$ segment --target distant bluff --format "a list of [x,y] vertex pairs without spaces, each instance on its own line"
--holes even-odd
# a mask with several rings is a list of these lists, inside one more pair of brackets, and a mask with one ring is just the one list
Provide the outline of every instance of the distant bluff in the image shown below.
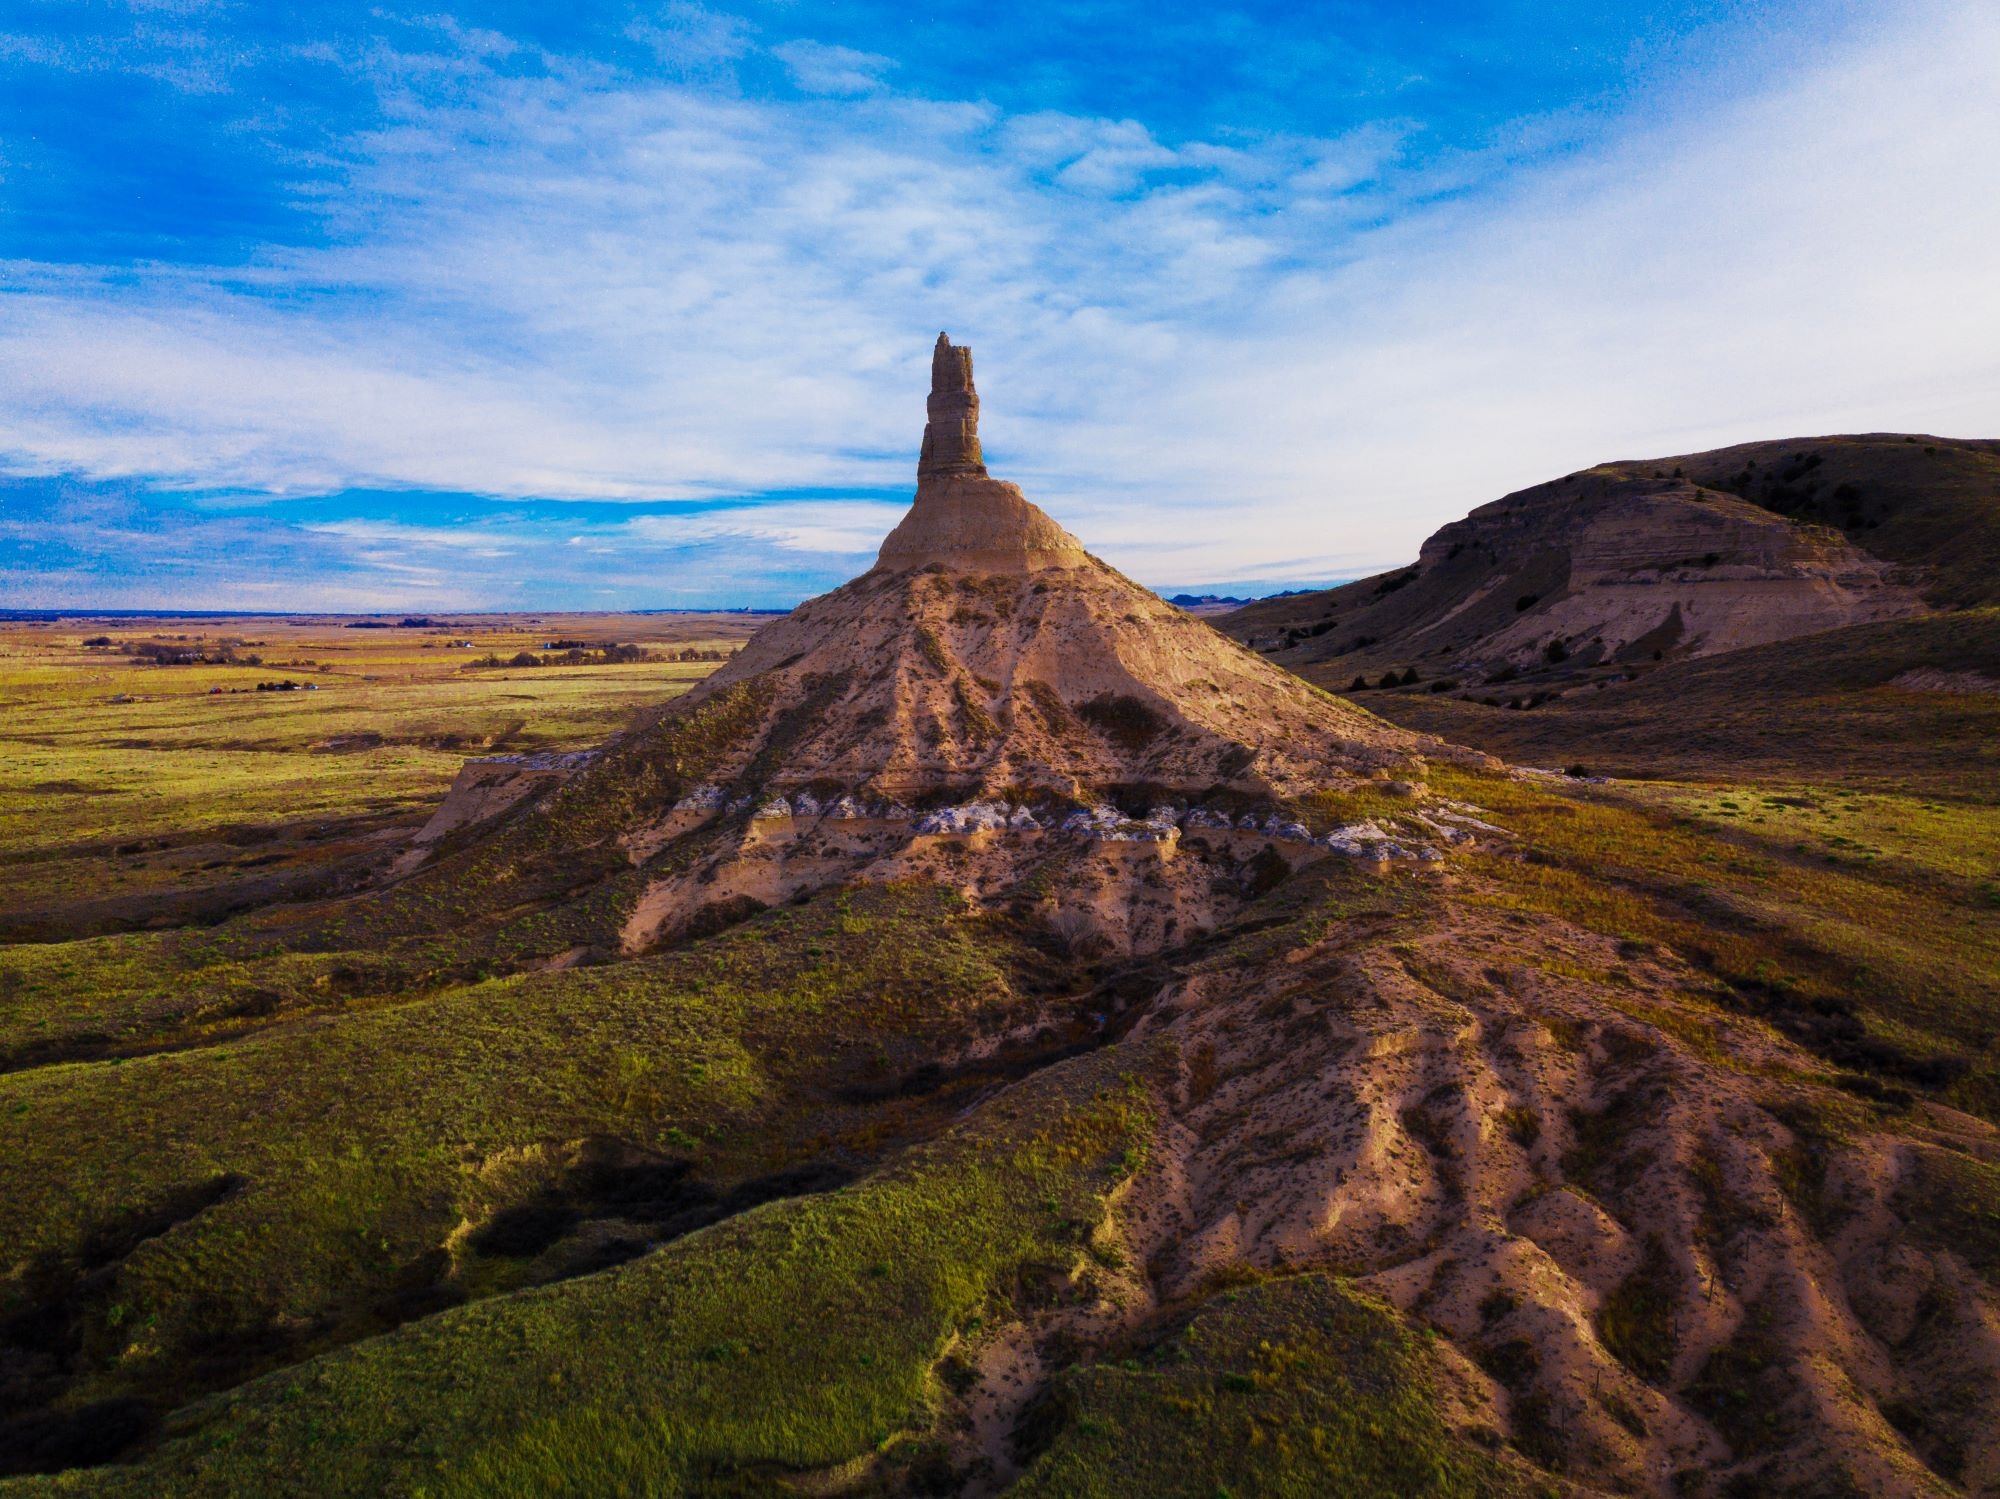
[[1471,690],[1529,679],[1548,689],[1643,676],[1657,667],[1829,631],[2000,602],[2000,443],[1898,433],[1789,439],[1666,458],[1606,463],[1504,496],[1435,532],[1414,564],[1330,590],[1266,599],[1216,620],[1219,628],[1293,670],[1336,689],[1392,671]]

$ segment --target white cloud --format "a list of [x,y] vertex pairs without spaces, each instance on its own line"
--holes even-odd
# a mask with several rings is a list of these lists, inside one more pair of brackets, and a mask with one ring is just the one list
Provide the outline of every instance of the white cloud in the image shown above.
[[[1983,5],[1912,5],[1848,52],[1804,59],[1775,92],[1631,118],[1615,137],[1517,169],[1498,187],[1462,160],[1406,181],[1396,175],[1405,126],[1389,121],[1338,141],[1161,142],[1141,125],[896,97],[758,103],[665,84],[479,74],[455,106],[405,107],[401,124],[361,143],[325,249],[273,252],[247,271],[0,269],[0,463],[15,469],[312,493],[351,485],[618,500],[900,486],[911,481],[930,343],[939,327],[976,346],[990,458],[1111,560],[1148,581],[1329,575],[1401,560],[1438,524],[1508,489],[1597,461],[1828,429],[1990,431],[2000,391],[2000,301],[1990,289],[2000,226],[2000,14]],[[688,519],[681,539],[761,558],[871,551],[894,507],[788,500]],[[690,58],[728,61],[750,43],[706,11],[674,6],[652,21]],[[874,89],[882,69],[790,46],[780,54],[808,89],[850,67]],[[625,540],[669,545],[670,522],[646,516]]]
[[753,44],[750,26],[742,18],[719,12],[682,0],[675,0],[652,14],[636,18],[626,27],[626,35],[646,46],[655,58],[683,76],[715,76],[751,50]]
[[784,65],[795,86],[806,93],[836,96],[853,96],[873,93],[884,87],[884,75],[895,66],[894,58],[810,40],[797,40],[773,47],[772,52]]
[[621,526],[621,531],[638,539],[680,546],[727,540],[759,541],[779,550],[871,559],[888,530],[896,524],[906,508],[903,504],[853,500],[769,502],[752,506],[695,512],[684,516],[652,515],[637,517]]

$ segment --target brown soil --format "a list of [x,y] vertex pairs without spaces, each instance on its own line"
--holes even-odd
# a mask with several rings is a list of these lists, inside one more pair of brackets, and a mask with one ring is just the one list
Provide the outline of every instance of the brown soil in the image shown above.
[[[1340,1268],[1439,1331],[1485,1370],[1493,1414],[1545,1464],[1614,1492],[1676,1493],[1676,1475],[1692,1469],[1776,1491],[1942,1494],[1942,1477],[1978,1493],[2000,1480],[2000,1321],[1987,1286],[1957,1255],[1920,1243],[1891,1207],[1925,1131],[1952,1149],[2000,1159],[2000,1135],[1982,1123],[1935,1108],[1916,1132],[1876,1134],[1849,1100],[1813,1084],[1818,1065],[1759,1027],[1725,1018],[1690,998],[1702,981],[1667,953],[1625,956],[1613,940],[1547,919],[1495,915],[1448,901],[1420,934],[1357,949],[1350,930],[1260,966],[1207,972],[1182,985],[1140,1028],[1173,1036],[1187,1065],[1173,1117],[1160,1132],[1162,1199],[1129,1224],[1166,1302],[1239,1269]],[[1926,1411],[1920,1437],[1892,1430],[1883,1411]],[[1616,973],[1618,987],[1565,974]]]

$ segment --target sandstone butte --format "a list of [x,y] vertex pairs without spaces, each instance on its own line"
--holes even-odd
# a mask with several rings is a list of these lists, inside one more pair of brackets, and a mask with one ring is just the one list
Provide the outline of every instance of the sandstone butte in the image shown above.
[[1013,484],[989,476],[982,458],[971,352],[939,335],[915,500],[867,573],[767,627],[730,663],[668,712],[686,712],[742,684],[759,680],[779,715],[809,700],[816,706],[772,768],[770,783],[912,798],[944,791],[973,796],[1002,790],[1082,799],[1113,786],[1146,785],[1187,795],[1218,787],[1265,795],[1335,787],[1440,748],[1433,739],[1394,728],[1268,664],[1102,563]]
[[[1224,919],[1244,901],[1234,876],[1279,827],[1300,854],[1315,846],[1281,801],[1382,780],[1402,785],[1421,778],[1426,758],[1485,759],[1385,723],[1277,668],[1108,567],[1012,485],[985,472],[970,351],[939,336],[915,499],[868,572],[760,630],[728,665],[593,756],[471,762],[397,873],[434,862],[522,803],[620,810],[615,838],[651,875],[621,934],[624,952],[641,952],[712,924],[729,901],[779,902],[850,879],[945,878],[977,900],[997,899],[1050,854],[1039,835],[1080,818],[1104,844],[1127,843],[1074,878],[1063,899],[1111,946],[1130,951]],[[1433,847],[1368,825],[1323,840],[1316,856],[1438,857]],[[938,829],[979,831],[978,867],[950,870]],[[663,765],[676,790],[663,805],[631,794]],[[1198,849],[1175,852],[1187,820],[1204,831]]]

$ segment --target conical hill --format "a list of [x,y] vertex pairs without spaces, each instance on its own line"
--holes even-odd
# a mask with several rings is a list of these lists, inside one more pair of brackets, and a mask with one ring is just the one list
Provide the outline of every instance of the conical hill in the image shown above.
[[[1437,826],[1342,822],[1314,795],[1415,778],[1423,756],[1466,754],[1387,724],[1285,673],[1106,566],[1012,486],[985,474],[969,352],[940,337],[915,502],[868,572],[762,629],[731,663],[594,756],[500,764],[474,761],[398,871],[449,890],[447,901],[566,912],[561,922],[534,915],[535,949],[641,950],[737,911],[853,879],[945,878],[976,900],[1009,901],[1080,836],[1106,848],[1153,849],[1142,866],[1100,859],[1091,881],[1069,873],[1066,902],[1089,905],[1114,947],[1148,946],[1219,919],[1256,885],[1250,862],[1327,857],[1436,858]],[[938,837],[979,839],[976,851],[940,846]]]
[[[1097,560],[1013,485],[988,477],[980,455],[970,353],[940,337],[916,499],[869,572],[762,630],[736,659],[688,697],[683,712],[751,680],[763,683],[772,719],[812,704],[765,778],[772,789],[809,786],[920,800],[935,793],[1038,792],[1078,799],[1107,787],[1141,785],[1189,795],[1215,788],[1278,796],[1340,784],[1434,747],[1434,742],[1391,727],[1273,667]],[[769,740],[743,745],[745,763]]]

